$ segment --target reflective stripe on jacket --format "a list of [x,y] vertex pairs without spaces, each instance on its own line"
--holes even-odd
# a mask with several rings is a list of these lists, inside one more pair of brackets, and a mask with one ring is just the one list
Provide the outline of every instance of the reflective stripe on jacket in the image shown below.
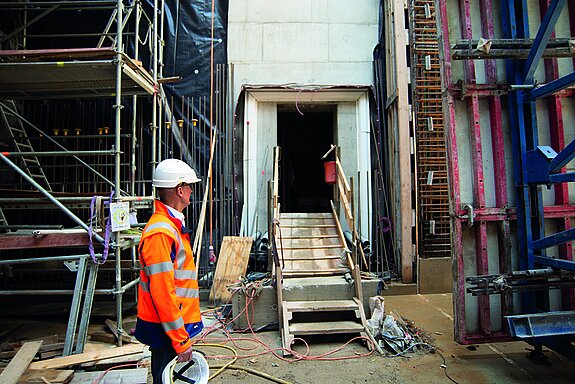
[[183,231],[181,221],[171,215],[163,203],[155,201],[156,210],[148,222],[142,234],[138,251],[141,265],[138,304],[138,317],[135,333],[136,338],[144,344],[160,348],[171,344],[177,353],[181,353],[191,346],[190,338],[200,332],[202,328],[199,298],[199,289],[189,235]]

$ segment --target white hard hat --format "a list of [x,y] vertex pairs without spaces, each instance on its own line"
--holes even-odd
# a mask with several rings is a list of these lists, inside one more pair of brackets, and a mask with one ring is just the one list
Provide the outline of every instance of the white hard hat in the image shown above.
[[193,382],[197,384],[207,384],[209,376],[209,366],[204,356],[197,351],[193,351],[191,360],[184,363],[177,363],[177,356],[165,367],[162,373],[162,384],[188,383]]
[[182,183],[192,184],[201,181],[197,176],[194,170],[186,163],[177,159],[167,159],[160,162],[156,168],[153,177],[153,186],[159,188],[173,188]]

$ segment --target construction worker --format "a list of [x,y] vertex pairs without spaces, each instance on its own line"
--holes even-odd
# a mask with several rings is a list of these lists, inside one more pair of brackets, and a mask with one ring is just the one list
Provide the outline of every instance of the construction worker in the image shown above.
[[189,361],[192,357],[192,347],[191,338],[197,335],[203,328],[200,309],[197,275],[190,242],[190,230],[185,227],[185,218],[182,212],[189,204],[193,184],[201,181],[196,175],[195,171],[184,162],[176,159],[166,159],[158,164],[153,175],[153,184],[156,188],[159,199],[155,201],[155,211],[143,231],[138,251],[141,264],[137,321],[134,335],[139,341],[150,346],[151,356],[151,370],[154,384],[161,384],[164,367],[177,356],[179,362]]

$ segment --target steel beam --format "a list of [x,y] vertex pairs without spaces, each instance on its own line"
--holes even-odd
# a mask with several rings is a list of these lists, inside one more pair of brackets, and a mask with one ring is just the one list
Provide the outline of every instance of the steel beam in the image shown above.
[[575,311],[558,311],[556,312],[551,312],[532,314],[509,316],[505,316],[508,322],[511,335],[520,338],[546,337],[553,336],[562,336],[575,334]]
[[573,261],[553,258],[549,257],[541,256],[535,256],[535,262],[539,264],[555,268],[572,271],[575,271],[575,262]]
[[552,235],[536,240],[532,242],[532,250],[538,250],[548,248],[575,239],[575,228],[556,233]]
[[565,0],[552,0],[542,21],[533,45],[526,61],[522,84],[533,84],[533,75],[541,58],[542,57],[548,42],[551,36],[562,9],[567,1]]
[[562,90],[575,84],[575,71],[569,74],[551,82],[536,88],[529,92],[524,95],[526,101],[532,101],[552,95]]

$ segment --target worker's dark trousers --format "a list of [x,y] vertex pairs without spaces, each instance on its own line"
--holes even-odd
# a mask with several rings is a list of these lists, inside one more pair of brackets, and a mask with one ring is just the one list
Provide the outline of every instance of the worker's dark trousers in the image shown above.
[[170,347],[166,348],[158,348],[150,347],[151,355],[151,371],[153,379],[153,384],[162,384],[162,373],[164,369],[169,362],[177,355],[174,349]]

